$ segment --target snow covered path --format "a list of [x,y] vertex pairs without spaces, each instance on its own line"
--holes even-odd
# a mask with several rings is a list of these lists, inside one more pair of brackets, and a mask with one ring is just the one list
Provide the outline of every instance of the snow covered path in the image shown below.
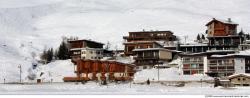
[[174,94],[187,95],[185,94],[192,95],[219,95],[223,94],[232,95],[249,95],[250,93],[250,87],[241,87],[225,89],[226,88],[213,88],[213,84],[211,84],[203,83],[201,86],[201,83],[193,82],[195,83],[188,83],[184,86],[186,87],[181,87],[165,86],[158,83],[154,83],[150,85],[130,84],[131,83],[120,84],[116,84],[112,83],[107,86],[102,86],[97,83],[93,82],[89,82],[85,84],[84,85],[80,83],[79,84],[71,83],[64,83],[42,84],[25,85],[11,84],[0,84],[0,94],[138,94],[142,95],[149,94],[166,94],[170,95]]

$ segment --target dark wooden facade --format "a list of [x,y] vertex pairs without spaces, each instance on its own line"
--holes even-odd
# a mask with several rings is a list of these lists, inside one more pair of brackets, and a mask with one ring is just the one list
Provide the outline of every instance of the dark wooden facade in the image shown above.
[[77,77],[64,77],[64,79],[62,79],[66,82],[85,81],[94,80],[114,80],[119,81],[119,80],[123,81],[128,80],[132,80],[134,73],[135,73],[134,69],[134,65],[121,63],[113,61],[109,61],[91,60],[78,60],[77,63],[76,72],[75,70],[76,76]]
[[82,55],[81,50],[83,48],[103,48],[103,46],[104,44],[99,42],[88,40],[82,39],[84,40],[72,40],[68,41],[69,45],[70,52],[70,56],[72,60],[74,63],[78,60],[81,59],[81,53]]
[[173,32],[169,31],[143,31],[141,32],[129,32],[129,36],[124,36],[123,39],[124,39],[128,42],[141,41],[160,41],[164,40],[169,41],[174,41],[176,40],[176,36],[173,35]]
[[125,49],[124,54],[127,55],[134,55],[133,52],[134,49],[138,49],[153,48],[161,48],[162,46],[156,42],[154,41],[143,41],[139,42],[130,42],[124,43],[125,47]]
[[[125,41],[124,46],[125,44],[124,54],[128,56],[129,55],[133,55],[132,50],[138,48],[136,47],[145,48],[157,48],[159,47],[154,47],[152,42],[161,41],[176,41],[177,39],[175,35],[173,35],[173,32],[169,31],[142,31],[140,32],[129,32],[129,36],[124,36],[123,38]],[[146,42],[151,42],[149,43],[144,43]]]
[[99,42],[88,40],[83,40],[85,39],[81,40],[74,40],[68,41],[70,44],[70,49],[77,48],[87,48],[85,47],[92,48],[103,48],[103,46],[104,44]]
[[208,36],[221,36],[236,35],[237,33],[237,25],[239,25],[233,22],[232,21],[230,18],[227,20],[220,20],[213,18],[214,19],[206,24],[207,28],[207,32]]

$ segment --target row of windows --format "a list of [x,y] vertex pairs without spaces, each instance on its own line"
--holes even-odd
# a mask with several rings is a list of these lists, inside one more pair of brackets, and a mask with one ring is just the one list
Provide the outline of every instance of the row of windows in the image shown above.
[[[102,59],[102,57],[91,57],[91,59]],[[82,57],[82,59],[85,59],[87,57]]]
[[[102,51],[89,51],[90,54],[94,54],[92,53],[98,54],[102,54]],[[82,54],[86,54],[87,51],[82,51]]]

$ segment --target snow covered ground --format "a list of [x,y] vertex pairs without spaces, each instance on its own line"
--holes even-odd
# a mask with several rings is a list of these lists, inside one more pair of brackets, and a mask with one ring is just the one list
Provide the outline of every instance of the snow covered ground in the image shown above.
[[108,86],[99,85],[98,83],[94,82],[88,82],[85,84],[80,84],[82,83],[77,84],[73,83],[68,83],[38,84],[32,85],[4,84],[0,84],[0,94],[89,94],[113,94],[111,95],[118,94],[139,94],[143,95],[152,94],[165,94],[172,95],[170,94],[187,95],[239,95],[249,95],[250,93],[249,91],[250,89],[249,87],[222,88],[220,87],[215,88],[214,89],[213,84],[203,83],[196,82],[188,83],[183,87],[166,86],[159,83],[153,83],[150,85],[145,85],[129,83],[122,84],[124,83],[118,84],[113,83],[106,85]]
[[[246,32],[250,31],[250,22],[249,18],[250,14],[249,8],[250,3],[249,0],[198,0],[145,0],[141,1],[129,0],[49,0],[0,0],[0,83],[4,83],[4,79],[8,82],[15,82],[19,81],[19,70],[18,66],[22,64],[22,80],[25,81],[34,60],[34,59],[39,59],[39,55],[43,50],[45,48],[58,47],[61,41],[61,36],[78,36],[81,38],[91,39],[105,43],[105,42],[110,41],[114,49],[116,45],[119,49],[123,49],[122,43],[123,41],[122,36],[129,35],[126,33],[130,31],[153,30],[170,30],[183,39],[183,36],[189,35],[189,41],[196,37],[197,33],[204,33],[206,29],[204,25],[214,17],[222,19],[232,18],[232,20],[240,24],[238,29],[242,28]],[[104,87],[97,88],[97,86],[91,88],[92,84],[90,82],[89,89],[82,85],[66,84],[65,88],[59,84],[52,85],[48,84],[44,85],[0,85],[0,93],[5,94],[9,91],[9,93],[14,93],[16,92],[22,94],[22,92],[33,93],[54,91],[55,92],[78,91],[79,93],[85,92],[89,95],[92,88],[92,92],[101,92],[105,91]],[[61,78],[64,76],[71,76],[73,71],[72,64],[68,61],[56,61],[48,65],[40,66],[40,70],[37,70],[37,74],[43,72],[48,82],[52,76],[54,82],[62,82]],[[126,85],[119,85],[107,90],[108,93],[112,93],[112,91],[117,91],[117,93],[133,93],[134,91],[151,92],[169,92],[161,88],[154,87],[145,89],[134,88],[134,89],[127,88],[121,89],[124,86],[129,86],[125,84]],[[208,92],[209,89],[205,89],[200,91]],[[188,89],[200,92],[194,88]],[[238,88],[244,90],[249,88]],[[220,90],[216,88],[215,93]],[[178,92],[180,88],[176,88]],[[191,94],[193,92],[185,92]],[[239,92],[244,93],[245,91]]]
[[213,78],[209,77],[210,76],[200,74],[190,75],[181,75],[179,70],[180,69],[172,67],[174,68],[160,69],[159,70],[159,71],[157,70],[159,69],[152,68],[154,69],[147,69],[137,72],[134,77],[134,82],[137,83],[144,82],[148,80],[149,79],[151,81],[158,81],[158,72],[159,72],[159,81],[197,81],[206,80],[210,81],[208,80],[213,80]]

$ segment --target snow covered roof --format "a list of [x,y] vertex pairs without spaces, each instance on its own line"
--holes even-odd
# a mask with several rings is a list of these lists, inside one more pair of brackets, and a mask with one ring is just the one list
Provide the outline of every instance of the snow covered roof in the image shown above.
[[105,50],[102,48],[74,48],[69,50],[72,50],[70,51],[77,50]]
[[162,46],[161,43],[159,43],[155,41],[138,41],[134,42],[125,42],[122,44],[135,44],[148,43],[154,43],[160,45],[158,46]]
[[207,36],[207,38],[212,38],[216,37],[217,38],[222,37],[220,38],[231,37],[241,37],[238,35],[228,35],[226,36]]
[[135,49],[132,51],[146,51],[159,50],[167,51],[172,52],[181,52],[183,51],[172,50],[161,48],[145,48],[143,49]]
[[239,25],[237,23],[232,21],[231,18],[228,18],[228,20],[220,19],[213,18],[213,20],[207,23],[206,26],[207,26],[213,22],[216,21],[222,22],[222,23],[226,24]]
[[147,31],[143,30],[143,31],[129,32],[130,33],[169,33],[173,34],[173,32],[171,31],[156,31],[158,30],[154,31],[153,30]]
[[250,79],[250,74],[244,73],[237,73],[239,74],[234,74],[227,77],[230,79],[240,76],[249,77]]
[[95,43],[105,45],[103,43],[95,41],[84,39],[80,39],[82,40],[68,40],[68,42],[72,42],[81,41],[85,41]]

